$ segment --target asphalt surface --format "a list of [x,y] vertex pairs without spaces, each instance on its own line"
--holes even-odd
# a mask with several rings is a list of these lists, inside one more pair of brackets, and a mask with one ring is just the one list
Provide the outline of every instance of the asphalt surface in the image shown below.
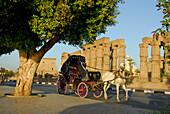
[[[125,102],[125,95],[123,91],[120,91],[120,98],[121,102],[119,103],[116,102],[116,92],[114,91],[109,90],[108,93],[108,98],[109,98],[106,102],[103,97],[103,96],[99,99],[94,98],[90,92],[89,93],[87,97],[88,98],[83,99],[74,94],[74,92],[69,92],[68,91],[66,95],[61,95],[56,92],[56,86],[54,85],[41,85],[33,84],[33,89],[32,93],[38,93],[44,95],[44,97],[30,98],[24,98],[8,97],[0,96],[0,114],[9,114],[7,113],[18,114],[22,113],[31,114],[43,113],[46,114],[65,114],[69,113],[76,114],[88,114],[86,113],[95,114],[101,114],[105,113],[109,114],[113,113],[120,114],[131,114],[129,113],[138,114],[142,114],[165,113],[170,113],[170,111],[168,108],[170,101],[170,95],[156,94],[151,94],[137,93],[129,92],[129,98],[128,102]],[[4,85],[0,85],[0,95],[2,95],[6,93],[14,93],[15,86],[15,82],[6,82],[6,84]]]

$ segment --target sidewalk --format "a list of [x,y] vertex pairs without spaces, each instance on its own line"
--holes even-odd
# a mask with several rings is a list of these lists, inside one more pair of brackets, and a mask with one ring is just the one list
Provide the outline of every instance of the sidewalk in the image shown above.
[[[55,94],[45,94],[44,93],[45,97],[29,98],[22,98],[8,97],[0,96],[0,114],[11,114],[9,113],[16,114],[88,114],[86,113],[93,114],[106,114],[104,113],[110,114],[114,114],[112,113],[119,114],[146,114],[156,112],[156,111],[146,109],[136,108],[127,105],[121,104],[107,103],[103,101],[94,100],[85,98],[85,99],[80,98],[78,97],[74,97],[65,95]],[[0,85],[0,95],[7,93],[14,93],[14,87],[4,86],[6,85]],[[34,91],[31,93],[42,93],[39,91]]]

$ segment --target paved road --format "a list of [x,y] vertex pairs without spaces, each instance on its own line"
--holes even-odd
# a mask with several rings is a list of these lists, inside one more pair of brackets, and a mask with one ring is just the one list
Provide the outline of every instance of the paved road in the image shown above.
[[[170,95],[158,94],[146,94],[141,92],[137,92],[133,93],[134,92],[129,92],[129,98],[127,102],[125,102],[125,93],[124,91],[120,91],[120,103],[117,103],[116,98],[116,91],[110,90],[108,90],[108,100],[104,100],[104,99],[103,95],[102,97],[98,99],[93,97],[91,92],[90,91],[86,99],[91,99],[99,101],[102,101],[106,103],[115,104],[119,104],[128,106],[136,108],[147,109],[157,111],[168,111],[170,114]],[[58,94],[55,85],[43,85],[33,84],[33,90],[36,90],[38,93],[43,94]],[[66,96],[79,97],[73,93],[75,92],[67,92]],[[13,82],[6,82],[7,85],[11,86],[15,86],[15,83]],[[168,108],[169,106],[169,110]]]

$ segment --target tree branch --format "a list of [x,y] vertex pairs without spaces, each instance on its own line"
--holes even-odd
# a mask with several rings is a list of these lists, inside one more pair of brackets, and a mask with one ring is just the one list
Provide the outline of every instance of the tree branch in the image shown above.
[[55,37],[51,39],[43,45],[39,51],[38,51],[34,57],[35,61],[36,59],[38,63],[39,62],[46,52],[50,50],[55,44],[56,43],[60,40],[59,39],[57,35]]

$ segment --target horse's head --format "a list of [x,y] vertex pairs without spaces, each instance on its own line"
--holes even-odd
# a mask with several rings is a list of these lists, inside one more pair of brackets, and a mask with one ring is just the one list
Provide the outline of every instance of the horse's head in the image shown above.
[[120,63],[120,69],[124,70],[125,68],[125,63],[121,62],[123,63]]

